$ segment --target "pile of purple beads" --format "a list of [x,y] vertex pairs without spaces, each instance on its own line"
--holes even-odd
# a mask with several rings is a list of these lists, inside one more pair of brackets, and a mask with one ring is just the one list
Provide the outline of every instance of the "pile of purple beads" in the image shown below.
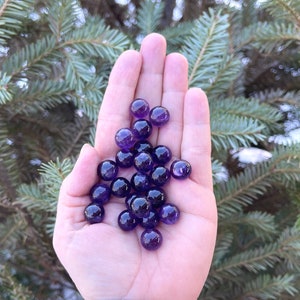
[[[92,186],[89,194],[91,202],[85,209],[84,213],[86,219],[90,224],[99,223],[103,221],[105,214],[104,206],[110,199],[112,195],[118,198],[124,198],[126,209],[119,214],[118,219],[118,223],[120,228],[125,231],[133,230],[138,225],[142,226],[144,230],[141,235],[141,243],[144,248],[148,250],[155,250],[159,248],[163,240],[162,235],[157,228],[159,222],[166,224],[174,224],[178,221],[180,214],[178,207],[171,203],[167,202],[167,197],[166,193],[162,187],[170,180],[171,176],[176,179],[185,179],[191,174],[191,167],[190,163],[184,160],[174,160],[168,169],[166,166],[172,160],[172,154],[170,149],[164,145],[159,145],[155,147],[147,140],[151,135],[153,126],[161,127],[169,121],[170,116],[168,111],[165,107],[157,106],[150,110],[148,102],[141,98],[137,98],[130,104],[130,111],[135,120],[130,128],[120,128],[115,135],[115,141],[120,149],[116,154],[115,160],[105,160],[100,163],[97,168],[97,173],[99,177],[99,182]],[[119,168],[131,168],[133,166],[135,171],[129,181],[127,178],[118,176]]]

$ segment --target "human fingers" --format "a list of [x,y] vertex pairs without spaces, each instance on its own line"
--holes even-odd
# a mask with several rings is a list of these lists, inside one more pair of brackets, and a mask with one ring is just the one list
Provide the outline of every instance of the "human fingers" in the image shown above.
[[183,127],[183,115],[184,99],[188,86],[188,63],[186,59],[183,55],[176,53],[172,53],[166,57],[163,82],[163,86],[162,105],[167,108],[170,114],[170,119],[168,123],[159,133],[158,144],[163,144],[169,147],[175,157],[180,157],[180,152]]
[[61,187],[57,207],[57,213],[55,229],[56,237],[62,232],[67,232],[67,229],[71,231],[75,227],[83,227],[86,223],[84,217],[83,210],[90,202],[88,194],[91,186],[98,181],[96,169],[100,162],[100,158],[96,150],[86,143],[82,148],[79,156],[72,171],[64,180]]
[[95,139],[95,147],[100,155],[101,159],[103,159],[111,157],[112,153],[116,153],[117,147],[115,143],[114,136],[118,129],[129,126],[131,121],[129,110],[129,103],[133,100],[139,78],[142,62],[142,56],[138,51],[128,50],[121,54],[117,60],[111,72],[108,84],[99,113]]
[[[138,98],[143,98],[149,102],[151,108],[161,104],[162,95],[163,77],[164,65],[165,61],[166,49],[166,42],[165,38],[161,35],[156,33],[152,33],[145,37],[142,42],[140,51],[142,58],[143,62],[135,97]],[[151,136],[149,140],[154,144],[156,144],[157,136],[157,128],[154,128]]]
[[181,157],[191,163],[193,169],[191,175],[191,179],[202,186],[211,190],[212,190],[211,154],[211,143],[210,122],[208,101],[204,92],[198,88],[191,88],[186,94],[184,104],[184,117],[183,115],[184,122],[183,135],[181,149]]

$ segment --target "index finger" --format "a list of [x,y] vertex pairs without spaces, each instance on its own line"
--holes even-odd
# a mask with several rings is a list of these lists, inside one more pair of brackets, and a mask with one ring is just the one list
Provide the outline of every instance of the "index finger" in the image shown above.
[[101,159],[108,158],[117,151],[117,147],[115,143],[114,136],[118,129],[129,126],[131,120],[129,110],[129,106],[134,97],[139,78],[142,62],[141,54],[137,51],[129,50],[121,54],[117,60],[111,72],[108,84],[99,113],[95,139],[95,147],[99,154]]

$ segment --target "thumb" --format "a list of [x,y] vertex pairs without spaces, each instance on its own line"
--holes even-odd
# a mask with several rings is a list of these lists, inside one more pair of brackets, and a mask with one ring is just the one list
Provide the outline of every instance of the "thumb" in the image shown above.
[[88,144],[84,144],[82,148],[77,161],[71,173],[67,176],[62,185],[61,189],[61,193],[65,193],[67,195],[71,197],[82,197],[88,195],[89,191],[91,187],[97,180],[97,167],[100,162],[99,156],[97,152],[93,147]]
[[55,236],[56,231],[65,231],[77,229],[79,223],[81,227],[86,224],[83,211],[86,206],[90,203],[89,194],[89,189],[98,181],[97,171],[97,167],[100,162],[100,159],[97,151],[92,146],[85,144],[82,148],[77,161],[75,164],[73,169],[63,182],[61,187],[57,207],[57,213],[54,234]]

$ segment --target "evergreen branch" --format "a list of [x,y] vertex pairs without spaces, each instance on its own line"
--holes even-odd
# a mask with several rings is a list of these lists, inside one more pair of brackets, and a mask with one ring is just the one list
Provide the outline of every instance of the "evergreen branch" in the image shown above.
[[242,273],[244,268],[248,271],[256,274],[262,271],[265,271],[269,268],[273,268],[275,264],[284,259],[287,260],[287,264],[291,259],[291,261],[296,260],[299,262],[300,254],[300,242],[299,244],[300,233],[294,228],[289,228],[281,234],[281,235],[277,241],[278,242],[267,244],[261,247],[257,247],[234,255],[220,264],[212,273],[219,273],[219,275],[224,272],[228,275],[236,276]]
[[235,178],[230,178],[226,183],[215,186],[215,194],[217,201],[218,208],[218,212],[220,220],[225,219],[230,216],[235,212],[241,212],[242,206],[246,206],[251,204],[253,200],[257,198],[259,195],[263,195],[268,189],[271,185],[272,181],[269,177],[270,173],[270,169],[268,168],[268,164],[264,163],[256,166],[251,166],[245,169],[244,172],[239,175]]
[[223,149],[238,148],[241,146],[249,147],[252,144],[257,144],[257,142],[265,139],[267,137],[262,133],[265,129],[264,125],[258,123],[258,121],[253,119],[234,116],[218,114],[213,114],[211,117],[211,123],[212,141],[213,147],[217,150]]
[[217,265],[221,263],[227,255],[230,253],[232,244],[234,239],[233,233],[231,232],[227,232],[224,230],[218,234],[218,237],[216,241],[216,244],[214,252],[213,265]]
[[288,104],[292,106],[296,106],[296,107],[300,106],[300,92],[298,91],[286,91],[278,89],[274,90],[271,90],[256,92],[254,96],[254,97],[259,99],[262,102],[266,102],[272,104]]
[[98,116],[99,108],[101,104],[103,98],[103,94],[102,90],[105,86],[105,82],[103,78],[102,77],[98,77],[96,76],[93,80],[86,84],[85,84],[84,88],[80,93],[78,92],[74,95],[73,99],[72,99],[78,109],[83,111],[84,114],[93,122],[97,120]]
[[64,35],[68,33],[74,29],[76,20],[80,12],[80,8],[77,0],[60,0],[62,1],[57,1],[50,3],[53,4],[49,7],[48,18],[49,22],[49,26],[51,30],[56,37],[57,41]]
[[16,197],[16,187],[20,182],[20,173],[18,167],[18,162],[14,156],[14,152],[11,145],[10,146],[8,142],[9,138],[9,133],[6,121],[0,113],[0,147],[1,151],[0,152],[0,186],[3,193],[8,201],[13,201]]
[[233,35],[234,42],[235,47],[234,47],[237,52],[251,45],[254,40],[256,36],[256,32],[265,24],[260,22],[254,22],[256,23],[241,28],[239,33],[234,36]]
[[26,19],[28,14],[32,8],[34,4],[35,0],[26,0],[22,1],[12,0],[5,0],[1,3],[0,10],[0,44],[5,45],[7,40],[8,40],[13,36],[17,34],[22,29],[23,23]]
[[15,203],[22,205],[20,206],[26,208],[31,211],[35,210],[36,212],[40,211],[51,212],[55,212],[55,206],[53,202],[47,201],[48,199],[43,193],[40,188],[38,184],[33,184],[29,185],[25,184],[22,184],[18,189],[18,193],[19,197]]
[[84,56],[99,57],[106,59],[111,62],[115,60],[116,56],[120,54],[125,48],[129,46],[129,40],[124,34],[119,31],[110,28],[105,25],[104,20],[94,17],[93,19],[91,16],[84,26],[76,30],[65,36],[65,41],[58,47],[62,48],[67,47],[71,47],[75,48],[78,52]]
[[89,136],[89,130],[91,125],[89,121],[85,118],[76,118],[75,123],[72,127],[73,128],[69,128],[67,133],[68,135],[72,134],[72,138],[69,142],[67,147],[64,147],[61,156],[63,159],[67,159],[69,157],[74,156],[75,153],[79,152],[78,148],[81,149],[81,145],[85,142],[87,141],[87,137]]
[[[15,76],[21,72],[22,70],[27,69],[41,61],[55,52],[57,46],[55,38],[52,36],[46,36],[35,42],[27,45],[18,52],[8,57],[3,63],[2,68],[3,72],[7,73],[11,77]],[[47,67],[50,63],[50,61],[43,61],[43,68]],[[41,71],[41,69],[38,70]]]
[[146,35],[157,30],[164,12],[164,3],[160,1],[158,2],[149,0],[145,0],[143,1],[142,1],[141,5],[137,12],[137,26],[140,30],[141,35]]
[[19,283],[14,277],[8,269],[7,267],[3,266],[0,265],[0,273],[1,283],[2,287],[0,287],[0,291],[2,290],[1,294],[9,296],[9,299],[28,300],[30,299],[35,300],[36,298],[33,293],[32,291],[31,291],[25,286]]
[[[49,184],[60,188],[62,182],[71,171],[73,167],[73,164],[70,159],[64,159],[61,163],[59,159],[57,159],[56,162],[51,161],[45,164],[43,163],[40,168],[40,173],[46,184]],[[55,189],[58,190],[60,189]]]
[[268,131],[271,129],[278,129],[278,122],[282,120],[283,116],[281,112],[277,109],[267,104],[261,103],[255,98],[248,99],[241,97],[235,98],[226,98],[219,102],[217,98],[210,98],[210,105],[211,115],[229,115],[236,116],[253,119],[257,120],[259,124],[265,125],[265,129]]
[[190,21],[185,21],[187,22],[181,22],[176,24],[175,26],[171,27],[164,28],[160,33],[166,38],[167,42],[168,52],[177,52],[180,47],[181,49],[182,41],[190,36],[193,28],[194,27],[194,23]]
[[298,28],[299,26],[300,28],[300,6],[299,1],[295,0],[271,0],[273,1],[267,0],[269,1],[265,1],[261,4],[263,8],[267,9],[268,12],[273,16],[275,20],[285,20],[292,23],[296,23]]
[[253,232],[256,237],[264,239],[271,239],[272,235],[276,234],[276,225],[274,221],[274,216],[268,213],[264,212],[256,211],[245,213],[232,214],[230,218],[223,219],[220,225],[222,229],[237,225],[241,226],[245,226]]
[[299,147],[297,146],[288,148],[279,148],[273,152],[272,160],[253,166],[247,168],[235,178],[230,178],[227,182],[215,186],[215,195],[217,200],[218,210],[220,220],[224,219],[228,216],[230,216],[235,212],[240,212],[242,207],[251,204],[254,199],[263,194],[274,184],[283,184],[288,185],[294,182],[300,182],[300,168]]
[[280,261],[279,252],[280,249],[278,244],[276,243],[274,244],[268,244],[264,246],[245,251],[238,254],[232,256],[224,262],[219,265],[214,271],[213,273],[229,273],[226,275],[237,276],[243,274],[243,267],[248,271],[252,272],[256,274],[265,271],[269,268],[273,268],[275,264]]
[[213,159],[212,162],[212,173],[214,184],[221,182],[227,179],[228,174],[227,174],[223,165],[220,161]]
[[53,108],[59,104],[66,103],[70,101],[70,96],[67,95],[70,89],[66,82],[60,81],[46,80],[43,81],[31,81],[26,87],[17,90],[14,96],[14,100],[12,103],[12,107],[14,107],[14,111],[11,117],[12,118],[18,114],[24,114],[28,115],[36,113],[42,111],[47,108]]
[[254,47],[258,48],[260,52],[270,53],[274,51],[276,52],[280,52],[282,51],[294,42],[299,43],[300,40],[299,27],[292,23],[286,23],[288,24],[275,22],[273,23],[261,23],[259,28],[257,29],[255,37],[252,44]]
[[0,8],[0,17],[2,17],[3,13],[6,9],[9,4],[9,2],[12,0],[4,0],[4,2],[3,2],[1,7]]
[[89,141],[90,145],[94,146],[96,133],[96,123],[94,123],[93,126],[90,127],[90,133],[88,143]]
[[275,299],[273,300],[279,299],[283,292],[286,292],[292,296],[294,296],[299,292],[295,287],[295,276],[288,274],[283,275],[279,276],[271,276],[267,274],[264,274],[257,277],[251,281],[246,283],[241,292],[235,295],[234,299],[241,300],[250,298],[263,299]]
[[2,74],[2,72],[0,72],[0,105],[8,102],[13,98],[12,93],[9,89],[9,85],[8,87],[11,78],[10,76],[6,76],[6,74]]
[[[42,164],[40,169],[40,173],[41,177],[38,183],[26,184],[22,184],[18,189],[18,197],[15,203],[19,205],[23,208],[25,208],[32,212],[32,211],[39,212],[46,212],[49,218],[56,212],[57,199],[62,182],[72,169],[73,165],[69,159],[66,159],[61,162],[58,160],[55,162],[51,161],[47,164]],[[48,219],[47,224],[49,221],[54,219]]]
[[65,57],[67,58],[66,63],[66,72],[65,76],[68,83],[71,89],[74,89],[81,92],[84,87],[85,83],[91,81],[95,75],[94,74],[84,60],[78,55],[72,53],[66,50],[64,52]]
[[215,69],[215,73],[213,77],[212,76],[208,82],[202,82],[201,88],[206,92],[209,99],[212,97],[217,97],[229,89],[233,82],[241,73],[241,64],[240,60],[232,56],[225,56],[223,62]]
[[79,53],[85,56],[101,57],[110,61],[114,61],[116,56],[129,45],[129,41],[126,36],[117,30],[109,29],[104,23],[104,21],[98,18],[91,18],[83,27],[64,36],[64,41],[58,43],[55,36],[48,36],[44,37],[39,40],[27,45],[18,52],[12,55],[5,60],[2,66],[2,71],[12,77],[18,75],[23,69],[27,70],[35,66],[36,66],[39,75],[42,70],[47,73],[49,73],[48,67],[51,66],[52,58],[63,60],[61,51],[65,51],[66,48],[71,47],[75,48]]
[[226,15],[221,16],[221,12],[216,13],[212,10],[209,10],[209,14],[205,13],[195,22],[194,27],[189,38],[184,40],[182,51],[189,61],[189,85],[194,86],[206,84],[213,78],[216,71],[224,60],[224,54],[226,57],[228,50],[228,16]]

